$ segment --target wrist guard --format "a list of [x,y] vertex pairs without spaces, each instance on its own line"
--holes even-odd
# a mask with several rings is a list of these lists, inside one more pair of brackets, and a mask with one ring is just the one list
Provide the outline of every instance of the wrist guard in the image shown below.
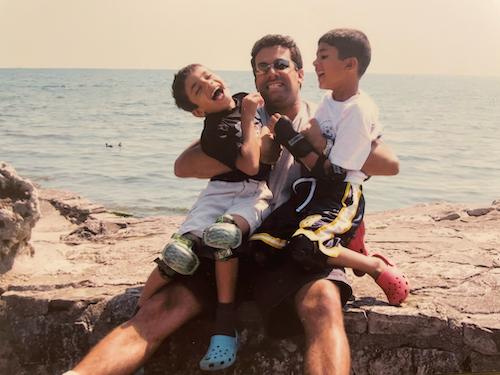
[[283,117],[281,117],[275,126],[276,140],[286,148],[287,148],[294,157],[299,159],[307,156],[310,152],[314,152],[314,149],[310,143],[305,139],[303,135],[297,132],[293,129],[291,121]]
[[328,179],[335,182],[343,182],[346,176],[346,172],[340,167],[336,165],[331,165],[325,172],[324,163],[328,160],[326,156],[320,155],[317,160],[315,166],[312,168],[311,172],[314,177],[319,180],[322,179]]

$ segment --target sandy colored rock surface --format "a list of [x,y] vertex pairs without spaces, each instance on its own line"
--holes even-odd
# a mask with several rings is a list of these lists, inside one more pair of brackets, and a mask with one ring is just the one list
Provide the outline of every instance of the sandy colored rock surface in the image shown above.
[[[352,352],[352,373],[357,375],[392,374],[443,374],[500,370],[500,202],[487,206],[434,202],[405,208],[366,215],[367,241],[370,253],[384,253],[405,272],[411,283],[411,294],[402,307],[389,306],[383,293],[369,276],[357,278],[348,270],[356,298],[345,307],[345,321]],[[42,189],[39,193],[42,216],[33,231],[31,241],[35,251],[34,256],[17,258],[11,270],[0,276],[0,290],[2,294],[0,321],[0,374],[58,374],[77,362],[101,337],[130,316],[143,284],[154,266],[152,262],[184,217],[153,217],[141,219],[107,214],[105,209],[71,192]],[[238,361],[227,374],[300,374],[303,361],[303,337],[274,341],[265,337],[255,305],[250,303],[242,306],[239,313],[243,342]],[[164,344],[146,366],[146,374],[202,374],[196,364],[206,348],[208,322],[199,320],[183,328]]]

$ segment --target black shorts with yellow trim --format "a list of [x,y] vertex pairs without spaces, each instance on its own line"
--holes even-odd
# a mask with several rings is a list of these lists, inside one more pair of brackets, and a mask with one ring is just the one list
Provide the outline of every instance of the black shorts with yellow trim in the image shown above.
[[365,203],[361,185],[348,183],[334,183],[327,181],[319,181],[311,177],[304,177],[295,181],[292,187],[293,194],[290,200],[271,213],[250,238],[252,251],[264,246],[274,254],[279,254],[279,250],[284,249],[289,239],[302,233],[312,241],[317,241],[321,251],[330,256],[337,256],[340,252],[338,245],[346,246],[361,223],[363,219]]

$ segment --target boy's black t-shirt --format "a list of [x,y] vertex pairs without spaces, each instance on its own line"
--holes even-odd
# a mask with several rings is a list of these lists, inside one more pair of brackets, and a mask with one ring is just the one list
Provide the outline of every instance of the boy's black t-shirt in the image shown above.
[[[241,105],[242,99],[248,94],[244,93],[239,93],[232,96],[236,104],[235,108],[208,115],[205,119],[204,128],[201,137],[201,147],[204,153],[213,158],[228,166],[232,171],[211,178],[212,182],[218,180],[232,182],[242,181],[250,179],[261,180],[266,180],[271,169],[271,165],[260,164],[260,168],[258,174],[254,176],[250,176],[241,171],[236,168],[236,160],[239,155],[242,144],[241,117]],[[260,125],[262,123],[257,113],[253,121]]]

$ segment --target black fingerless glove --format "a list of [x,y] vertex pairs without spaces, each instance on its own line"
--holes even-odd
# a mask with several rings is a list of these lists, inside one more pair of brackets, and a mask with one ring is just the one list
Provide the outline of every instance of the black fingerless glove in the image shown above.
[[287,148],[294,157],[299,159],[304,157],[308,155],[309,153],[314,152],[314,148],[312,146],[304,137],[304,136],[297,132],[293,129],[292,122],[286,118],[281,117],[275,126],[275,132],[276,136],[275,139],[286,148]]
[[319,180],[323,179],[327,179],[336,182],[343,182],[346,176],[346,171],[340,167],[336,165],[331,165],[325,172],[324,164],[327,159],[325,155],[320,155],[317,160],[315,165],[311,171],[313,177]]

